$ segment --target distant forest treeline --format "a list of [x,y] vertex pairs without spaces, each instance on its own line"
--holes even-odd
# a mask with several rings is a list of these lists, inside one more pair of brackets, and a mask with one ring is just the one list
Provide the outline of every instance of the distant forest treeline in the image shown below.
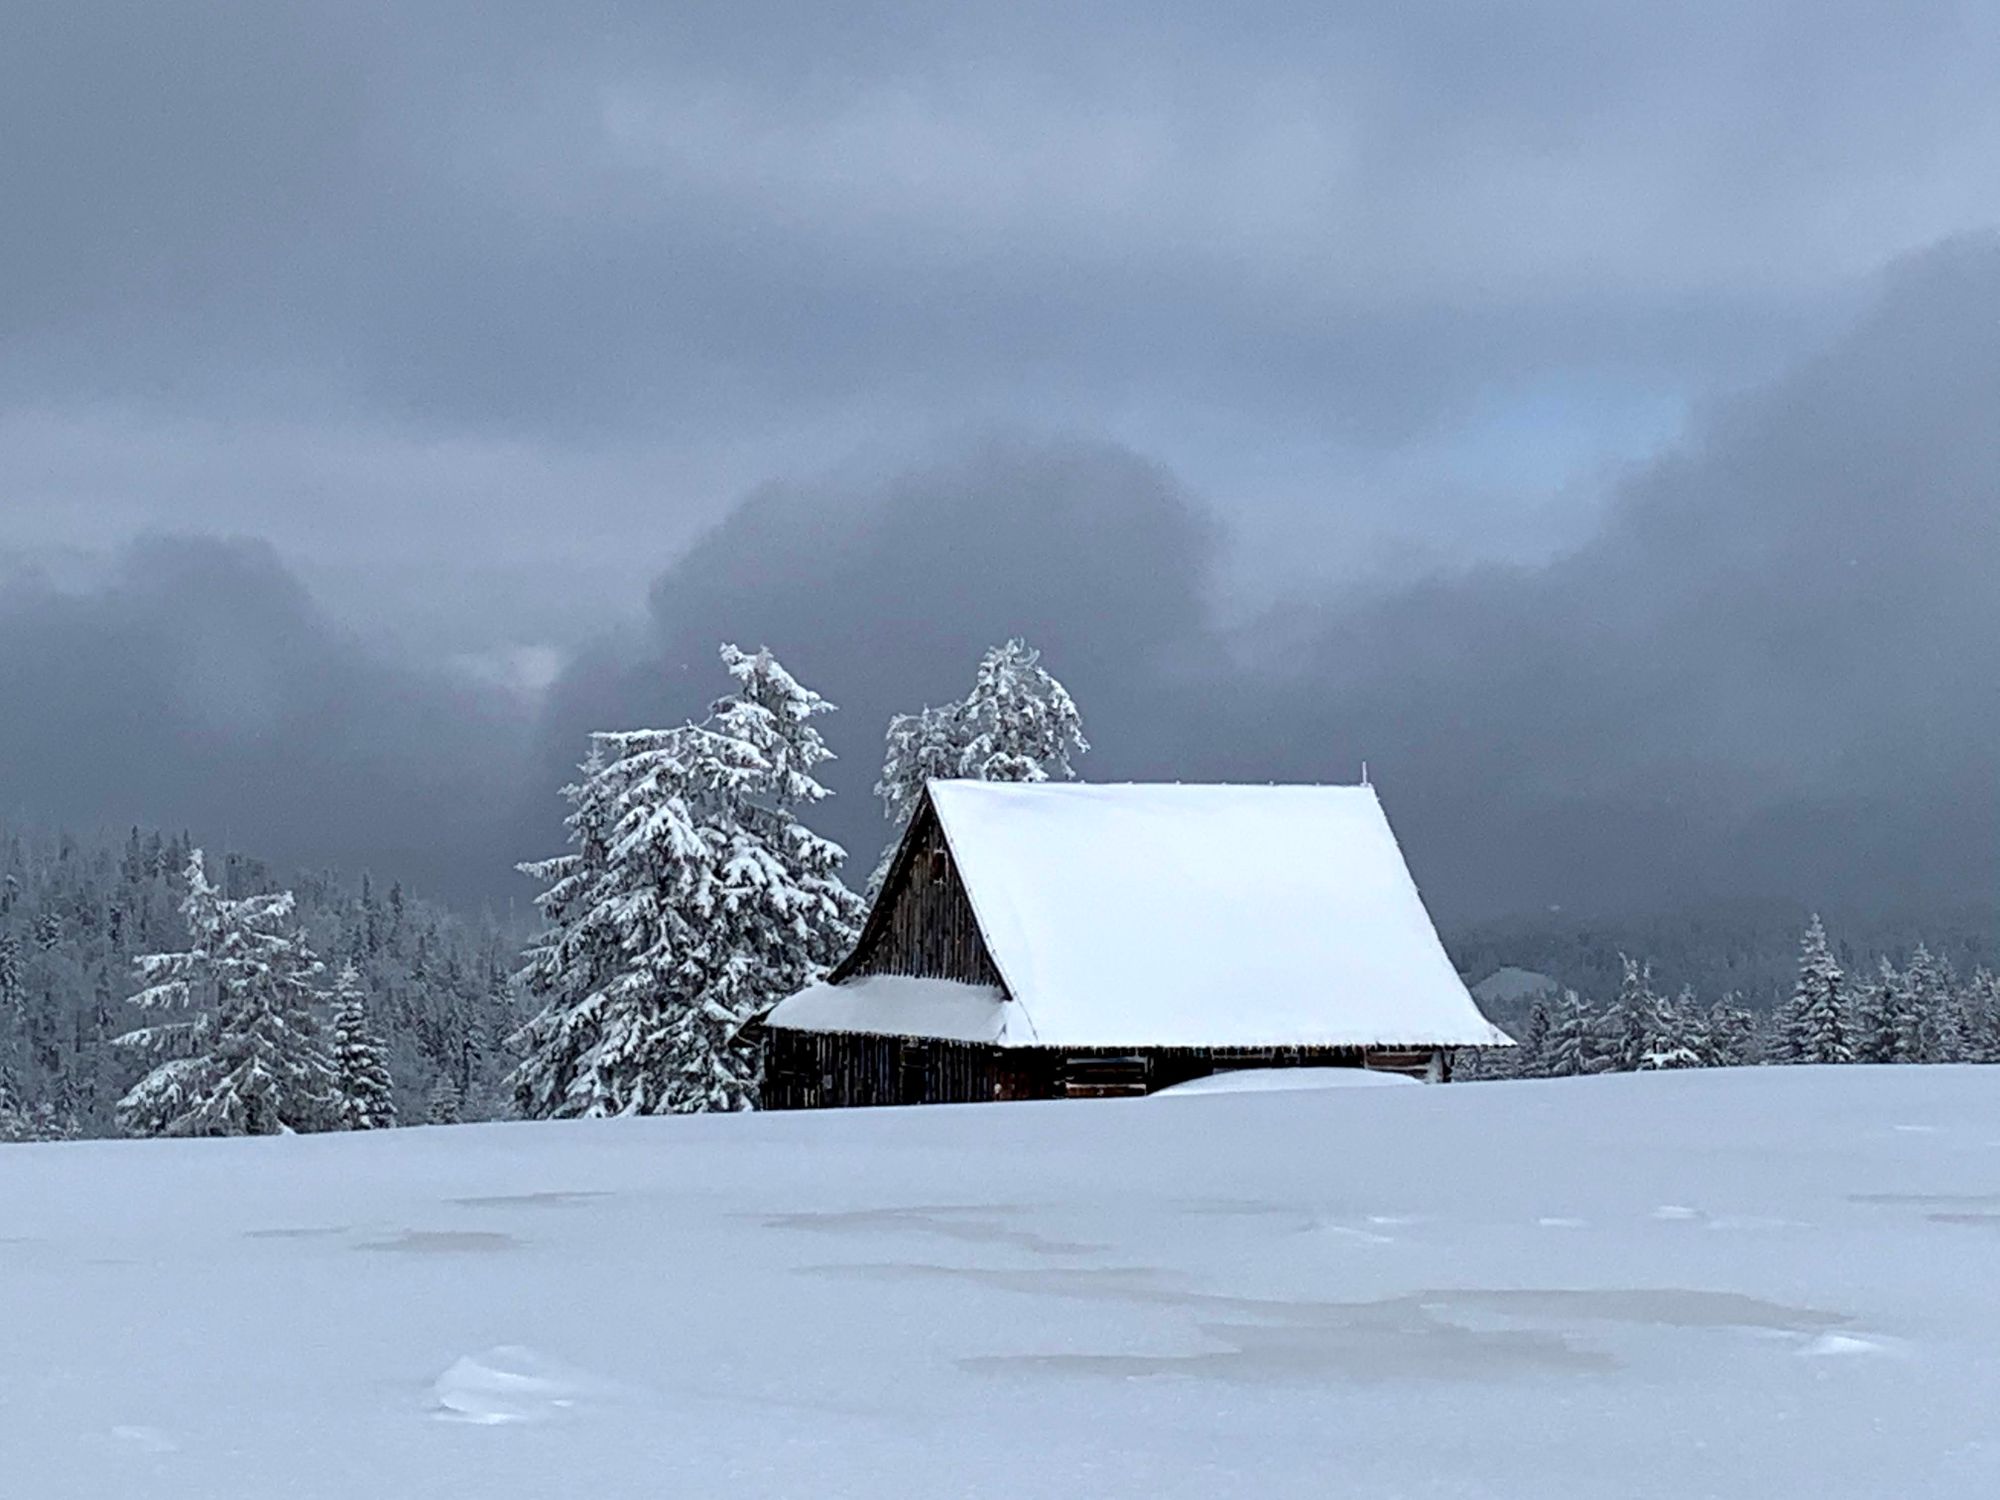
[[[1767,1014],[1791,994],[1798,972],[1800,935],[1814,911],[1808,891],[1797,903],[1768,901],[1618,918],[1572,917],[1556,911],[1448,928],[1441,934],[1458,971],[1472,984],[1507,966],[1537,972],[1586,997],[1610,998],[1621,985],[1624,954],[1648,961],[1656,987],[1670,995],[1688,987],[1709,1002],[1733,995],[1750,1011]],[[1880,957],[1902,966],[1921,944],[1964,976],[1982,968],[2000,971],[2000,899],[1932,911],[1876,912],[1827,908],[1821,911],[1835,958],[1849,975],[1872,974]]]
[[[127,999],[137,988],[134,955],[185,947],[189,936],[180,911],[190,844],[187,835],[135,829],[116,836],[0,826],[0,1108],[43,1123],[42,1133],[99,1136],[117,1134],[114,1107],[151,1061],[110,1041],[142,1022]],[[472,920],[365,875],[349,880],[327,873],[280,874],[252,856],[233,854],[210,860],[210,874],[230,897],[287,888],[296,892],[301,924],[330,972],[352,962],[362,978],[376,1026],[384,1033],[401,1118],[420,1123],[441,1079],[463,1098],[466,1119],[501,1113],[497,1082],[511,1064],[503,1042],[518,1026],[510,975],[517,966],[520,936],[491,920]]]

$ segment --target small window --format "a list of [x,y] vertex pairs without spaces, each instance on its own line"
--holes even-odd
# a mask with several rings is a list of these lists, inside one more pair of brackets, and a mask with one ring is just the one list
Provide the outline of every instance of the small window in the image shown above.
[[947,878],[949,867],[947,853],[942,848],[930,850],[929,861],[929,876],[934,881],[941,881]]

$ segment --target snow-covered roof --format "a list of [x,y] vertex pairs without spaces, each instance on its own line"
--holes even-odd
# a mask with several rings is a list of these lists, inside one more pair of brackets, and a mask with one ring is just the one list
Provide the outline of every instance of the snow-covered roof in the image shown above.
[[1510,1045],[1508,1038],[1484,1019],[1445,954],[1372,787],[935,782],[928,792],[1013,1012],[995,1040],[1006,1046],[1139,1047],[1410,1046]]
[[781,1002],[764,1020],[767,1027],[928,1037],[1000,1045],[1033,1045],[1034,1039],[1020,1007],[1007,1003],[999,989],[946,979],[889,975],[863,975],[838,984],[817,983]]

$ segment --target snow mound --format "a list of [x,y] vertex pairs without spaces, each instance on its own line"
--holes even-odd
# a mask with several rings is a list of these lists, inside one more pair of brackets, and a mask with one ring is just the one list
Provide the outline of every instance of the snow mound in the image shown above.
[[1820,1336],[1798,1351],[1807,1357],[1829,1357],[1844,1358],[1859,1355],[1882,1355],[1896,1353],[1898,1346],[1896,1341],[1859,1334],[1829,1333]]
[[1155,1096],[1219,1094],[1360,1088],[1417,1085],[1418,1081],[1405,1075],[1360,1068],[1298,1068],[1249,1069],[1226,1071],[1162,1089]]
[[456,1360],[434,1383],[435,1413],[439,1419],[483,1426],[547,1421],[574,1407],[592,1383],[562,1364],[520,1346],[504,1345]]

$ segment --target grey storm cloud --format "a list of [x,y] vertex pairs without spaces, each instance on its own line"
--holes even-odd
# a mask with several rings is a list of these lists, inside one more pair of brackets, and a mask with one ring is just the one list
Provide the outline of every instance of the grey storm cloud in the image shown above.
[[580,662],[551,703],[559,746],[576,751],[576,725],[696,711],[714,685],[717,636],[766,641],[853,712],[834,737],[846,755],[828,825],[866,858],[883,836],[866,796],[886,715],[963,691],[980,646],[1017,631],[1036,639],[1086,710],[1090,776],[1350,780],[1369,759],[1436,899],[1456,915],[1554,903],[1605,911],[1723,894],[1916,903],[2000,890],[2000,588],[2000,247],[1988,240],[1950,245],[1897,269],[1875,308],[1828,350],[1709,413],[1684,445],[1629,480],[1591,542],[1541,568],[1484,568],[1362,598],[1313,598],[1236,631],[1216,627],[1208,599],[1218,551],[1215,528],[1166,473],[1129,455],[1088,445],[993,445],[955,463],[912,472],[866,495],[778,490],[754,498],[658,580],[648,646]]
[[1693,6],[1666,13],[1542,2],[1483,7],[1244,5],[939,7],[754,3],[563,7],[357,4],[328,10],[220,3],[170,8],[30,2],[14,8],[0,73],[7,201],[23,232],[0,257],[0,317],[15,391],[257,406],[332,399],[385,419],[439,426],[586,429],[761,419],[772,404],[925,406],[945,374],[951,408],[1031,382],[1052,402],[1109,397],[1130,380],[1189,401],[1276,403],[1334,426],[1396,434],[1425,424],[1490,381],[1565,362],[1707,362],[1799,301],[2000,206],[1983,167],[2000,141],[1991,32],[1959,5]]
[[[0,200],[0,482],[26,512],[0,543],[98,547],[130,526],[268,532],[349,612],[480,610],[482,590],[428,564],[466,559],[568,637],[577,613],[549,596],[642,579],[602,554],[665,556],[715,515],[713,497],[966,423],[1088,429],[1163,457],[1233,511],[1267,511],[1270,531],[1364,515],[1458,555],[1511,546],[1517,505],[1440,507],[1378,480],[1369,457],[1482,426],[1514,431],[1513,447],[1568,455],[1605,427],[1654,435],[1690,389],[1763,371],[1882,261],[2000,215],[1997,28],[1981,9],[1932,0],[1621,7],[1539,0],[1485,6],[1297,3],[948,6],[699,0],[669,6],[424,3],[323,7],[20,0],[0,25]],[[574,529],[592,545],[541,585],[509,563]],[[369,578],[349,517],[418,565]],[[548,477],[539,496],[502,483],[483,514],[470,497],[510,465]],[[376,482],[327,483],[327,449]],[[1514,476],[1493,472],[1474,485],[1510,499]],[[104,474],[104,449],[132,455],[126,475]],[[149,487],[151,464],[184,481]]]
[[326,618],[265,544],[195,537],[145,539],[125,549],[115,572],[85,588],[58,587],[29,573],[0,582],[0,817],[97,829],[132,823],[186,828],[206,841],[301,865],[372,866],[466,899],[498,889],[492,870],[511,861],[504,811],[524,794],[526,717],[506,694],[386,663]]
[[466,899],[524,893],[510,866],[559,842],[558,787],[593,728],[665,723],[700,712],[721,687],[717,642],[766,643],[840,705],[825,826],[865,860],[887,832],[869,794],[887,716],[962,693],[983,647],[1015,632],[1034,640],[1080,699],[1093,740],[1089,776],[1349,780],[1368,759],[1435,903],[1451,917],[1543,905],[1624,909],[1725,894],[1908,903],[2000,889],[2000,706],[1992,680],[2000,624],[2000,244],[1953,243],[1898,267],[1846,335],[1772,380],[1710,409],[1681,446],[1629,477],[1592,540],[1549,565],[1478,568],[1384,589],[1314,594],[1241,622],[1216,609],[1227,528],[1166,467],[1098,439],[995,436],[913,465],[768,486],[748,496],[656,579],[645,613],[580,655],[545,699],[536,725],[517,696],[393,662],[327,616],[265,544],[184,537],[135,544],[108,577],[59,585],[28,571],[0,584],[0,757],[7,812],[88,822],[158,819],[279,858],[405,873]]
[[[1928,0],[1684,5],[1308,3],[944,6],[877,3],[269,4],[18,0],[0,28],[0,809],[88,821],[147,818],[215,827],[271,856],[378,864],[474,894],[517,888],[507,868],[560,836],[553,787],[590,728],[694,713],[716,690],[717,639],[767,640],[841,704],[832,830],[865,855],[883,832],[866,795],[886,714],[961,691],[982,646],[1017,631],[1041,644],[1091,716],[1093,776],[1349,777],[1368,758],[1440,902],[1458,908],[1655,901],[1689,893],[1991,890],[1995,250],[1980,234],[2000,219],[2000,22],[1990,8]],[[575,658],[534,716],[525,697],[563,657]]]
[[1768,384],[1711,410],[1684,444],[1626,484],[1596,539],[1545,569],[1491,570],[1402,592],[1367,609],[1324,616],[1308,627],[1309,654],[1275,679],[1280,688],[1303,677],[1321,687],[1324,722],[1361,728],[1392,783],[1406,789],[1450,888],[1483,907],[1539,899],[1579,905],[1657,902],[1696,892],[1918,903],[2000,893],[2000,704],[1991,667],[2000,648],[2000,431],[1989,417],[2000,397],[2000,245],[1984,239],[1952,244],[1897,268],[1876,307],[1839,343]]

